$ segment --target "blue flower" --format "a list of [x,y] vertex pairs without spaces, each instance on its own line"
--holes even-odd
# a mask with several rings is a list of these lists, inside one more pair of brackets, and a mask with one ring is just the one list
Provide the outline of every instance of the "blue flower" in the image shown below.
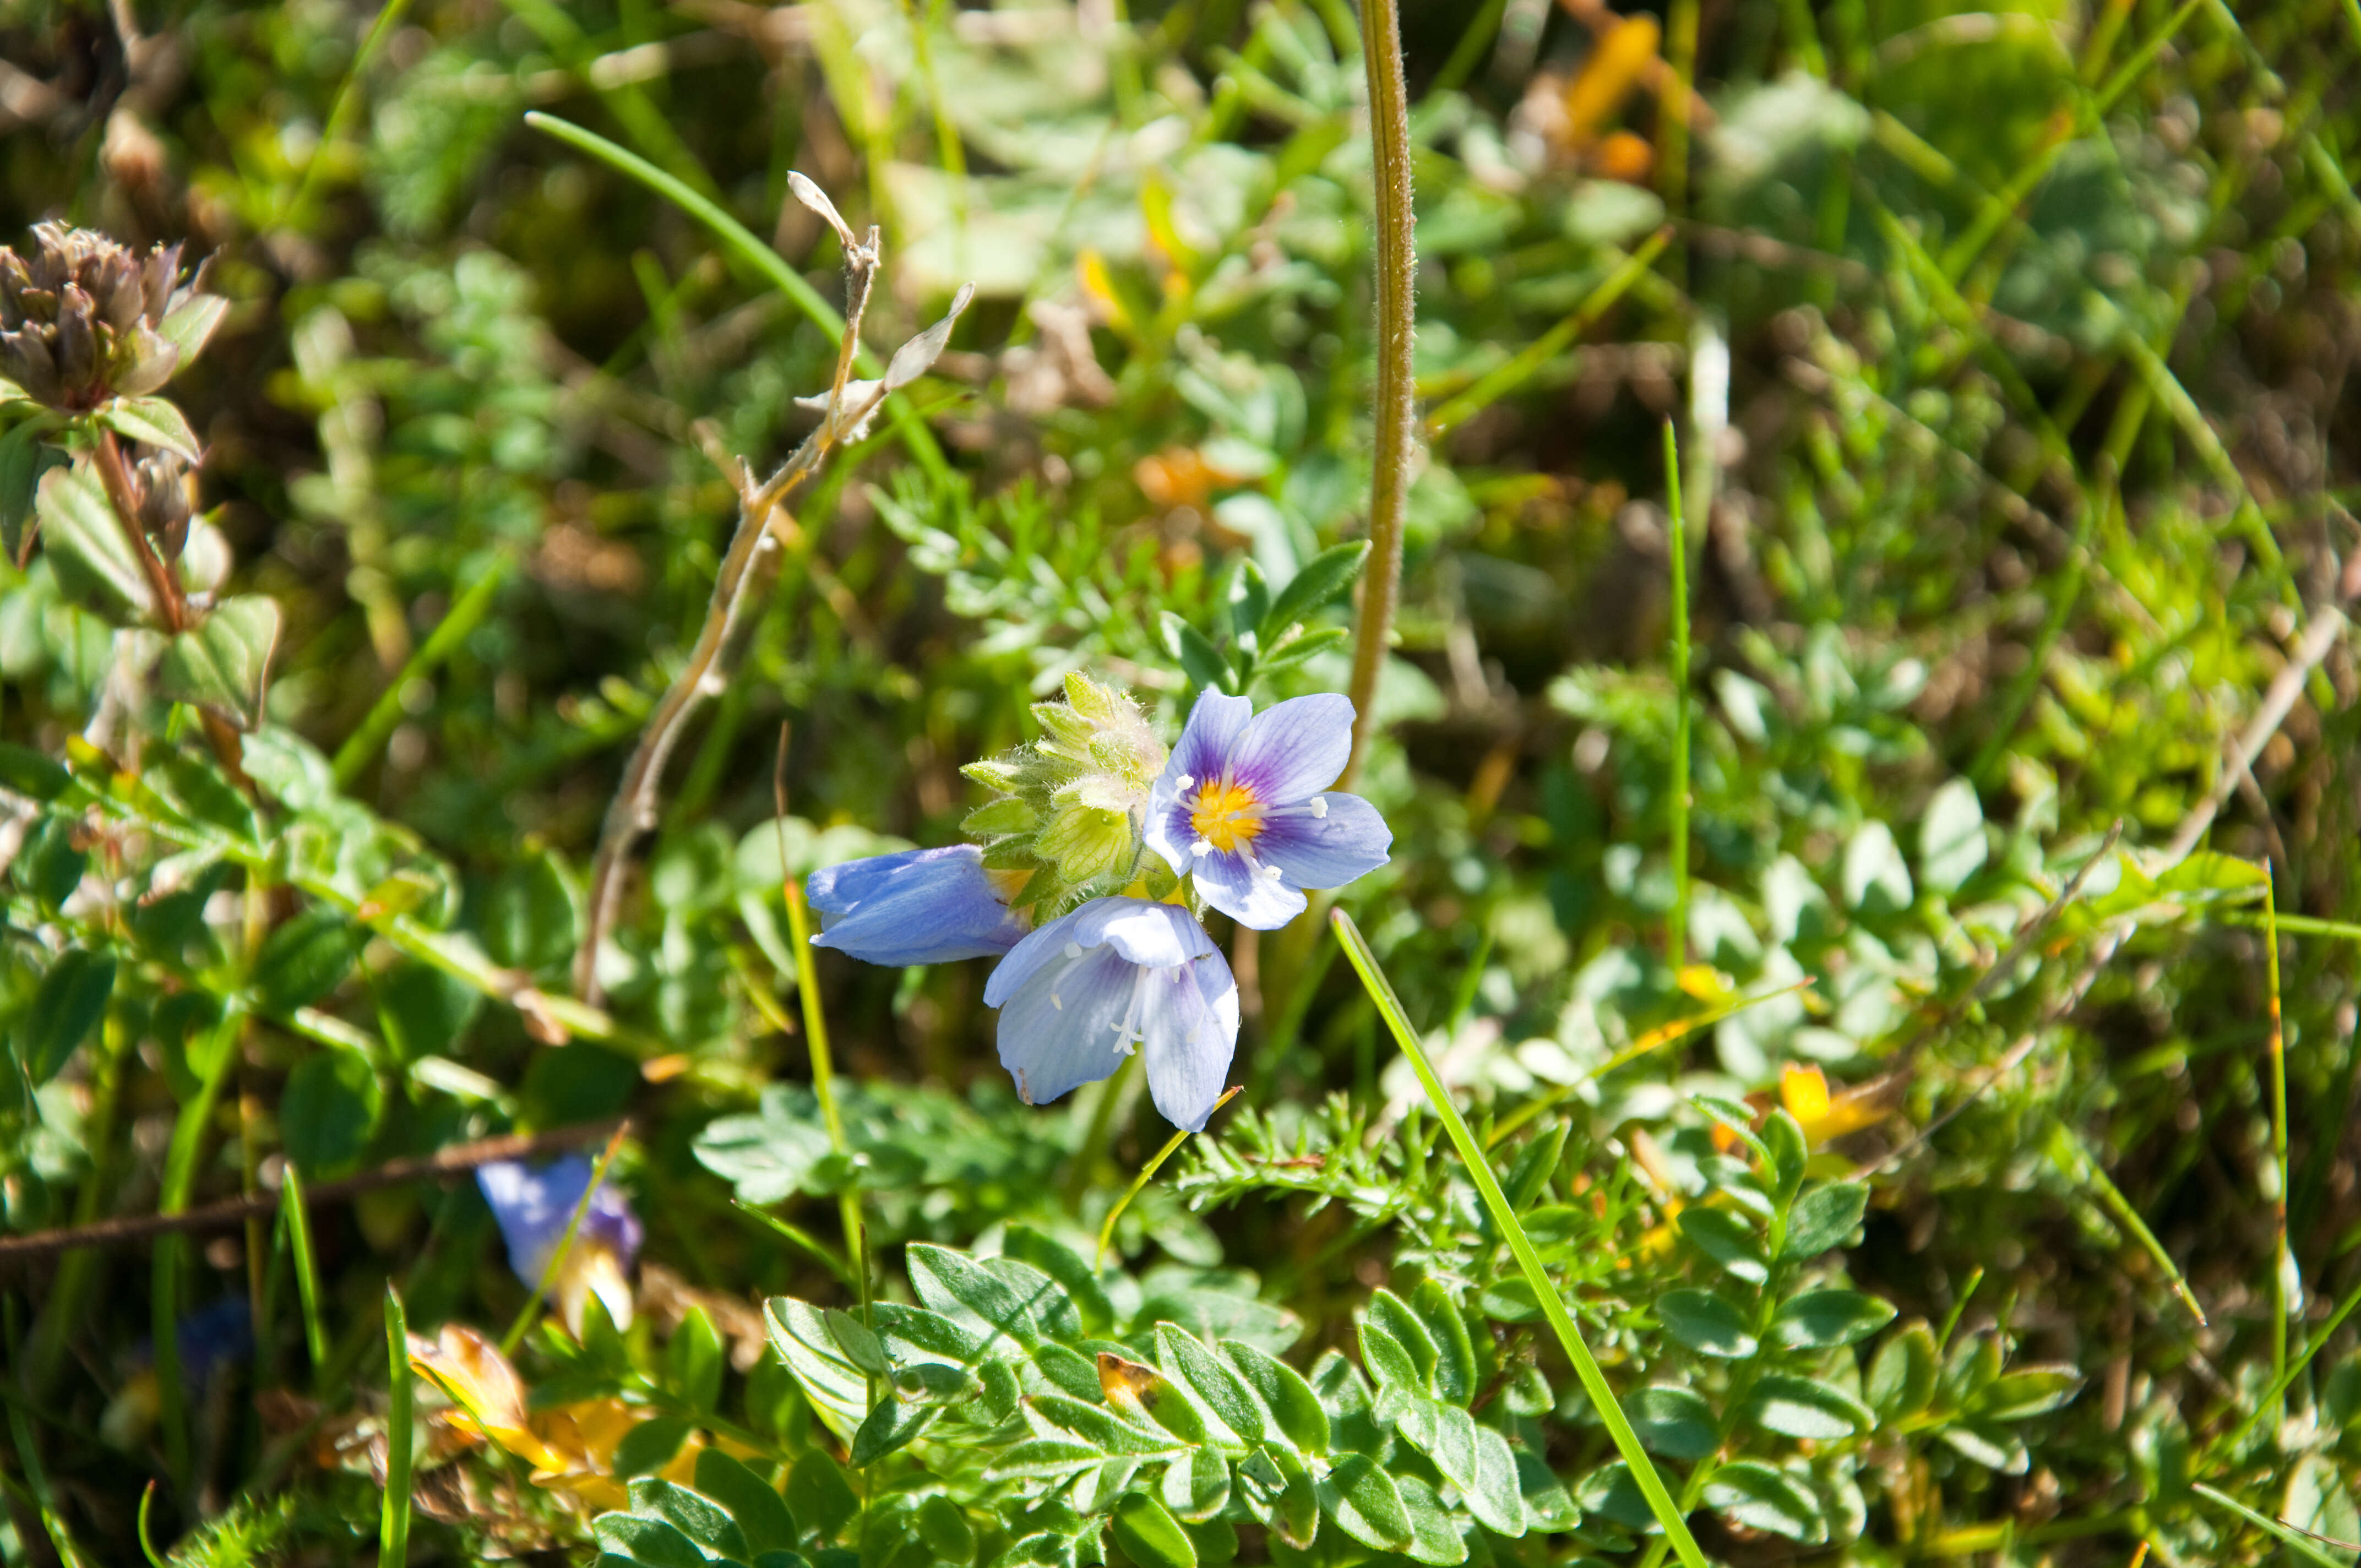
[[1027,1103],[1040,1104],[1056,1100],[1079,1085],[1105,1078],[1135,1050],[1143,1053],[1150,1091],[1158,1110],[1174,1125],[1201,1131],[1222,1091],[1235,1045],[1240,1014],[1235,983],[1224,959],[1195,917],[1180,907],[1137,898],[1108,897],[1092,901],[1026,937],[994,970],[984,991],[985,1004],[1002,1009],[998,1030],[999,1056]]
[[823,931],[812,938],[814,945],[838,948],[859,959],[886,966],[917,965],[1006,953],[1026,935],[1027,921],[1007,905],[1007,892],[982,864],[982,850],[973,845],[957,845],[862,859],[813,872],[807,882],[807,898],[823,917]]
[[1190,876],[1205,903],[1249,927],[1271,930],[1287,923],[1308,905],[1302,890],[1339,887],[1386,863],[1392,835],[1374,807],[1356,795],[1330,791],[1349,756],[1354,706],[1341,695],[1312,696],[1283,701],[1255,716],[1248,699],[1208,690],[1198,699],[1181,738],[1150,792],[1145,839],[1180,874]]
[[[477,1169],[478,1183],[503,1234],[512,1272],[530,1288],[539,1286],[593,1175],[593,1162],[579,1154],[566,1156],[536,1169],[512,1160],[489,1163]],[[617,1328],[627,1328],[632,1320],[632,1297],[627,1276],[642,1242],[642,1228],[623,1194],[610,1183],[602,1183],[592,1196],[573,1245],[549,1287],[571,1332],[579,1339],[586,1298],[597,1296]]]

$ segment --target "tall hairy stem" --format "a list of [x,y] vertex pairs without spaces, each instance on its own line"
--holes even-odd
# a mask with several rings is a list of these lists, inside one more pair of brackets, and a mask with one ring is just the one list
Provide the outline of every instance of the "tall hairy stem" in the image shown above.
[[1406,90],[1396,0],[1367,0],[1363,11],[1364,52],[1376,183],[1378,356],[1374,467],[1368,521],[1371,553],[1363,586],[1350,688],[1355,713],[1351,752],[1339,787],[1349,787],[1358,776],[1371,732],[1378,683],[1386,657],[1398,599],[1406,502],[1413,459],[1414,217]]

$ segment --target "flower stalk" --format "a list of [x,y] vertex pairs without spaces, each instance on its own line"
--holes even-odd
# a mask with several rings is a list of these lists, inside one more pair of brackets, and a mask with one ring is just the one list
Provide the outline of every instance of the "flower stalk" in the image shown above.
[[1339,784],[1348,789],[1358,776],[1376,712],[1375,694],[1387,654],[1399,596],[1403,526],[1414,454],[1414,213],[1406,89],[1396,0],[1367,0],[1363,11],[1364,54],[1376,188],[1378,354],[1374,465],[1368,522],[1370,558],[1363,586],[1349,693],[1356,713],[1349,759]]

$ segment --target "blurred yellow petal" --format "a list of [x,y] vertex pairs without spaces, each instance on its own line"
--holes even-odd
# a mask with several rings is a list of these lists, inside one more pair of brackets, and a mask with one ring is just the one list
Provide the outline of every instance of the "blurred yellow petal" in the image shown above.
[[1869,1094],[1854,1089],[1832,1093],[1822,1070],[1815,1066],[1790,1063],[1783,1069],[1780,1092],[1782,1103],[1802,1128],[1810,1146],[1814,1147],[1876,1123],[1884,1113]]
[[618,1330],[628,1330],[634,1318],[634,1298],[622,1258],[611,1246],[580,1236],[566,1255],[550,1285],[564,1321],[577,1343],[581,1340],[587,1300],[595,1295]]
[[464,1324],[445,1324],[433,1345],[414,1335],[410,1339],[409,1358],[412,1370],[434,1384],[465,1412],[466,1421],[452,1420],[454,1429],[475,1431],[504,1449],[539,1464],[548,1463],[549,1452],[529,1426],[525,1409],[526,1388],[511,1365],[489,1338]]
[[1630,17],[1600,37],[1565,94],[1566,135],[1570,146],[1578,150],[1592,146],[1606,125],[1620,110],[1657,58],[1660,27],[1652,16]]

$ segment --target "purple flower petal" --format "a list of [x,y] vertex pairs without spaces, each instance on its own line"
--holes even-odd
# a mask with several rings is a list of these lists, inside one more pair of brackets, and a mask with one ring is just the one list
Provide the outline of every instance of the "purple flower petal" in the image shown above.
[[[490,1162],[478,1168],[477,1181],[503,1234],[512,1272],[530,1288],[540,1284],[595,1168],[589,1157],[568,1155],[536,1169],[515,1161]],[[613,1250],[622,1267],[628,1270],[642,1243],[643,1232],[624,1194],[609,1181],[594,1192],[576,1238],[577,1247],[588,1243]]]
[[1275,929],[1288,923],[1307,907],[1305,894],[1282,878],[1268,875],[1258,856],[1251,864],[1244,854],[1215,850],[1193,859],[1193,877],[1198,893],[1209,905],[1256,929]]
[[1354,709],[1351,700],[1340,695],[1322,694],[1278,702],[1249,720],[1227,757],[1238,777],[1269,805],[1300,801],[1335,784],[1349,758]]
[[1027,1103],[1044,1103],[1113,1072],[1133,1047],[1145,1053],[1152,1095],[1167,1118],[1193,1129],[1209,1114],[1234,1051],[1238,1016],[1235,982],[1218,951],[1193,916],[1176,906],[1130,897],[1095,899],[1023,939],[994,970],[985,989],[986,1004],[1000,1007],[998,1055]]
[[863,961],[896,967],[997,955],[1010,950],[1026,934],[1025,919],[1009,909],[982,865],[982,851],[974,845],[958,845],[869,858],[815,872],[807,881],[807,897],[822,913],[824,930],[813,938],[814,946],[834,948]]
[[1186,774],[1197,780],[1219,776],[1235,756],[1240,738],[1252,722],[1252,701],[1243,696],[1232,696],[1209,689],[1201,695],[1191,713],[1180,740],[1170,753],[1159,784]]
[[1391,832],[1374,806],[1356,795],[1332,793],[1313,798],[1321,803],[1318,817],[1310,806],[1292,807],[1271,815],[1254,847],[1260,860],[1279,869],[1285,883],[1312,889],[1338,888],[1388,863]]

